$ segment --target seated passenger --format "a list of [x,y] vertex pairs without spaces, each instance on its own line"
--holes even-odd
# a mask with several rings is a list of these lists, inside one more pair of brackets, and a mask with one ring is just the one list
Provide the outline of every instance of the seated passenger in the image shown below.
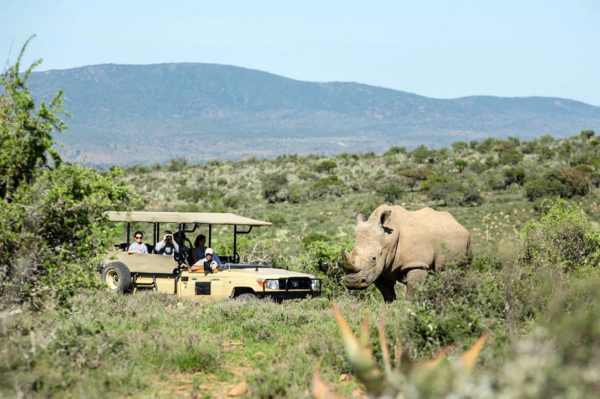
[[173,235],[174,242],[178,245],[182,253],[185,257],[187,260],[190,249],[185,244],[186,235],[183,231],[179,231],[174,234]]
[[208,271],[207,268],[208,266],[212,270],[218,269],[219,263],[213,259],[214,251],[210,248],[205,249],[205,257],[197,262],[191,266],[190,271],[196,271],[200,269],[204,269],[204,271]]
[[142,242],[143,234],[141,231],[137,231],[134,233],[134,237],[136,241],[129,246],[128,251],[129,254],[137,253],[139,255],[148,253],[148,249],[146,245]]
[[[205,257],[205,253],[206,247],[205,248],[206,237],[202,234],[197,236],[194,243],[194,247],[191,251],[191,256],[190,263],[194,264]],[[212,253],[215,261],[219,264],[222,264],[217,254]]]
[[173,234],[168,229],[163,233],[163,237],[162,241],[158,242],[155,247],[155,253],[162,255],[173,256],[177,253],[179,253],[179,247],[177,243],[173,241]]

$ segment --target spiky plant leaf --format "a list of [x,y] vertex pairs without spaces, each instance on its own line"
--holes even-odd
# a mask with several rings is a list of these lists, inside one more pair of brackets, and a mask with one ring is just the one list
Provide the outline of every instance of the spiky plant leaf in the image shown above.
[[357,377],[365,386],[367,393],[379,396],[384,392],[387,385],[386,379],[378,368],[372,355],[371,350],[362,346],[356,338],[337,306],[336,307],[335,302],[332,306],[334,314],[342,335],[342,339],[349,362],[352,366],[355,372]]

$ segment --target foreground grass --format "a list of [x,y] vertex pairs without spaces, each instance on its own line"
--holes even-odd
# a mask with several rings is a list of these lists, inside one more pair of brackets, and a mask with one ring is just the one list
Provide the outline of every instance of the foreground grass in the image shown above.
[[[328,366],[322,372],[329,381],[338,381],[341,374],[350,373],[329,302],[325,298],[279,304],[266,301],[239,302],[225,301],[210,303],[182,300],[169,296],[150,292],[116,297],[103,292],[73,298],[73,310],[36,313],[23,312],[6,318],[2,338],[4,342],[1,362],[0,387],[7,396],[72,397],[100,397],[126,395],[168,397],[181,394],[219,397],[241,380],[248,380],[250,393],[258,397],[281,396],[304,396],[307,392],[311,376],[318,362]],[[390,323],[400,322],[404,315],[402,301],[390,307],[378,302],[357,302],[351,299],[341,299],[340,306],[355,327],[365,315],[376,325],[384,314]],[[358,388],[358,383],[350,382],[341,387],[342,392]],[[185,387],[183,392],[177,388],[181,383]]]
[[[238,301],[198,302],[152,292],[141,292],[134,295],[115,296],[99,291],[82,294],[72,299],[72,309],[31,312],[23,308],[11,315],[4,308],[0,336],[0,397],[80,398],[84,397],[187,398],[225,397],[232,388],[244,380],[249,385],[245,397],[268,398],[309,397],[312,374],[319,364],[323,380],[335,391],[348,397],[359,395],[362,387],[355,379],[345,355],[339,331],[332,314],[330,301],[322,298],[279,304],[267,301]],[[510,308],[515,301],[505,296],[506,291],[497,287],[506,283],[504,271],[492,272],[479,260],[480,270],[474,270],[461,277],[446,272],[431,282],[418,301],[409,303],[401,299],[389,305],[369,296],[361,300],[344,295],[336,301],[355,333],[365,317],[369,322],[372,349],[377,362],[382,363],[382,350],[378,339],[380,319],[384,317],[388,343],[393,344],[398,337],[409,357],[423,360],[454,341],[459,347],[449,355],[452,362],[484,331],[491,331],[474,375],[457,374],[447,366],[427,376],[404,381],[409,398],[463,397],[468,398],[561,397],[598,398],[600,382],[600,310],[596,305],[600,299],[600,281],[595,271],[569,277],[568,285],[556,285],[548,306],[539,315],[511,314]],[[531,298],[530,287],[518,288],[525,298]],[[511,326],[510,317],[520,318]]]

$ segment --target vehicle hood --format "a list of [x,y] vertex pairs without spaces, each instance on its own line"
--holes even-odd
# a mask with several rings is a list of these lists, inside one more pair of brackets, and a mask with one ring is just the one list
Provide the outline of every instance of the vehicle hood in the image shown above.
[[282,269],[268,268],[258,268],[258,270],[255,268],[249,268],[245,269],[236,269],[220,271],[217,275],[234,277],[236,276],[248,278],[253,277],[257,279],[275,279],[284,278],[301,277],[305,277],[313,279],[315,278],[313,275],[292,271]]

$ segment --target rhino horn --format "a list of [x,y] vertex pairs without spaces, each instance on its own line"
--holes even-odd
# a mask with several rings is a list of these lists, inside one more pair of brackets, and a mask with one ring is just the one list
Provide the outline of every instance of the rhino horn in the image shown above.
[[358,268],[353,264],[349,253],[346,249],[342,249],[341,254],[342,259],[341,264],[348,272],[354,272],[358,271]]

